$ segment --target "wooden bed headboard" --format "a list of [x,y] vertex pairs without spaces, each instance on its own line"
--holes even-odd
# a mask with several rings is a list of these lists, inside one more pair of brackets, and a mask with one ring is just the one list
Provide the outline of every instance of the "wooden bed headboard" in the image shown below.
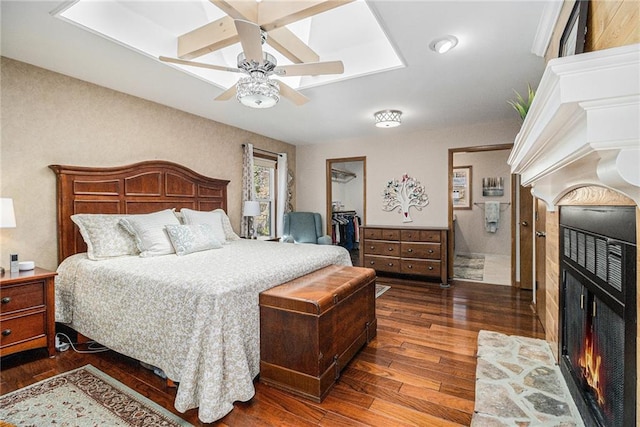
[[148,213],[169,208],[186,208],[205,211],[220,208],[227,210],[227,186],[230,181],[205,177],[183,166],[167,161],[146,161],[126,166],[97,168],[57,165],[48,166],[56,173],[57,185],[57,213],[58,263],[71,255],[87,250],[78,228],[71,219],[71,215],[81,213],[124,214],[135,214]]

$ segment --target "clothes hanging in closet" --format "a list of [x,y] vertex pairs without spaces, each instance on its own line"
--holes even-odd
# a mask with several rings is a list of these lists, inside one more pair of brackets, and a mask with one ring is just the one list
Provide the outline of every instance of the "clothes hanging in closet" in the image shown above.
[[359,242],[359,228],[360,220],[355,211],[342,211],[340,212],[333,212],[332,217],[333,230],[332,235],[333,243],[344,247],[348,250],[357,249]]

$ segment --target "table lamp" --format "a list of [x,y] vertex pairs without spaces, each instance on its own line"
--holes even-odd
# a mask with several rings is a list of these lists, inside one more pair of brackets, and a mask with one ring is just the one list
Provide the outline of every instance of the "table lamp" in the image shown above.
[[250,237],[254,240],[256,237],[256,231],[254,227],[253,221],[254,221],[253,217],[261,215],[260,207],[260,203],[257,201],[245,201],[243,208],[243,216],[250,217],[249,224],[250,224],[249,229]]
[[[15,212],[14,214],[13,200],[10,198],[0,198],[0,228],[16,228]],[[4,268],[0,266],[0,274],[4,275],[5,271]]]

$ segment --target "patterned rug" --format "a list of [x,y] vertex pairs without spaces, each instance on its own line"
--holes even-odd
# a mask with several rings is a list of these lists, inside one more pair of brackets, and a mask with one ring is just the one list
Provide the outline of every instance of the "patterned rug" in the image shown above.
[[0,419],[17,426],[40,426],[51,425],[84,427],[103,426],[160,426],[165,427],[180,426],[193,426],[160,406],[90,365],[81,368],[58,375],[7,394],[0,396]]
[[377,298],[379,297],[389,289],[390,289],[390,286],[383,285],[379,284],[376,284],[376,293],[375,297]]
[[565,427],[584,426],[557,364],[546,341],[518,336],[510,336],[495,332],[480,331],[478,338],[478,355],[476,377],[476,398],[471,427],[515,426],[560,426]]
[[482,281],[484,278],[484,270],[485,256],[481,254],[463,253],[455,254],[454,263],[454,279],[462,279]]

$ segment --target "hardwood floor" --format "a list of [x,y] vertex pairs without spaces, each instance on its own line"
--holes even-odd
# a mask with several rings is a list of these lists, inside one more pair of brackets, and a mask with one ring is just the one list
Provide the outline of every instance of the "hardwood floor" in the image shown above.
[[[477,335],[482,329],[543,339],[543,329],[530,307],[531,292],[517,290],[504,286],[459,282],[445,290],[436,285],[379,277],[378,282],[392,287],[376,301],[378,325],[378,336],[354,358],[326,399],[320,404],[301,399],[256,382],[256,395],[247,403],[235,403],[235,409],[220,421],[210,425],[223,426],[443,426],[469,425],[474,406]],[[69,350],[49,360],[43,348],[2,358],[0,390],[3,394],[55,375],[87,364],[91,364],[197,426],[204,425],[198,421],[196,409],[180,415],[173,407],[175,389],[167,388],[164,381],[131,359],[111,351],[97,354],[80,354]]]

